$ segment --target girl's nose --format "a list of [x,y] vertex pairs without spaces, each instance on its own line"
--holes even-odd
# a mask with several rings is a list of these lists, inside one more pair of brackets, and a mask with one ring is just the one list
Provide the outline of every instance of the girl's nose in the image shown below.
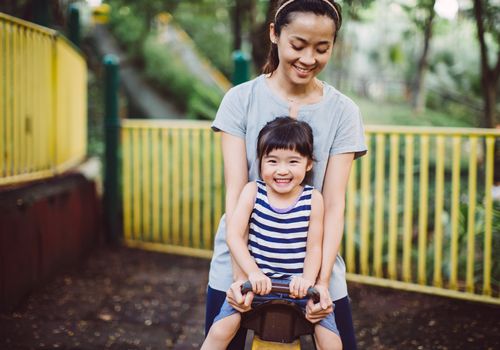
[[288,168],[286,166],[282,165],[278,167],[277,172],[279,174],[287,174],[288,172]]

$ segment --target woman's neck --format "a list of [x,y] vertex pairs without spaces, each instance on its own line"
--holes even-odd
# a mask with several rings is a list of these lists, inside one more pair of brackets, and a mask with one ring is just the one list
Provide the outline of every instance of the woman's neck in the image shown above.
[[277,69],[269,78],[269,85],[274,92],[290,103],[297,103],[301,105],[315,103],[321,100],[323,92],[322,84],[315,78],[311,80],[309,84],[294,84],[285,77],[281,76],[280,72]]

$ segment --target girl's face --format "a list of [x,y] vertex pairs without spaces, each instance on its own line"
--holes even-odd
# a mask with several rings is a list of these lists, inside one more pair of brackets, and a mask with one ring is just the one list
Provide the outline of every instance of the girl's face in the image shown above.
[[306,172],[312,169],[312,161],[308,158],[293,150],[283,149],[276,149],[263,156],[260,169],[262,179],[271,191],[280,194],[287,194],[292,192],[301,185],[306,175]]
[[293,14],[290,23],[282,28],[279,38],[274,31],[274,27],[272,23],[270,34],[272,42],[276,43],[278,48],[279,64],[276,71],[280,77],[284,78],[293,84],[308,84],[317,76],[326,65],[332,54],[335,26],[333,21],[330,17],[301,12]]

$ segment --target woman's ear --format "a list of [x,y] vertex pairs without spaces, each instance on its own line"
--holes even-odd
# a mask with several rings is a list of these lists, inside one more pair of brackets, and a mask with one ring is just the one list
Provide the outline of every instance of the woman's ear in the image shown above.
[[269,34],[270,40],[273,44],[277,44],[278,40],[278,37],[275,32],[275,28],[274,23],[270,23],[269,28]]

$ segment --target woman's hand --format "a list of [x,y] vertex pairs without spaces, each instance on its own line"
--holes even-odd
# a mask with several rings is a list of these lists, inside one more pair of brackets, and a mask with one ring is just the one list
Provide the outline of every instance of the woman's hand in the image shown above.
[[306,279],[301,276],[293,276],[293,277],[289,285],[290,291],[290,296],[293,298],[304,298],[307,294],[307,292],[308,288],[314,285],[314,282],[310,280]]
[[253,272],[248,275],[248,280],[251,282],[252,286],[253,292],[260,295],[266,295],[270,293],[272,288],[272,284],[271,279],[259,270],[260,271]]
[[317,284],[313,287],[319,292],[320,296],[320,302],[316,304],[311,300],[309,300],[306,306],[306,319],[312,323],[316,323],[320,321],[333,311],[333,305],[327,286],[321,284]]
[[241,280],[237,280],[231,284],[230,288],[226,293],[226,298],[229,304],[238,311],[242,313],[250,310],[252,301],[254,297],[254,293],[251,291],[243,295],[241,292],[241,286],[245,281]]

